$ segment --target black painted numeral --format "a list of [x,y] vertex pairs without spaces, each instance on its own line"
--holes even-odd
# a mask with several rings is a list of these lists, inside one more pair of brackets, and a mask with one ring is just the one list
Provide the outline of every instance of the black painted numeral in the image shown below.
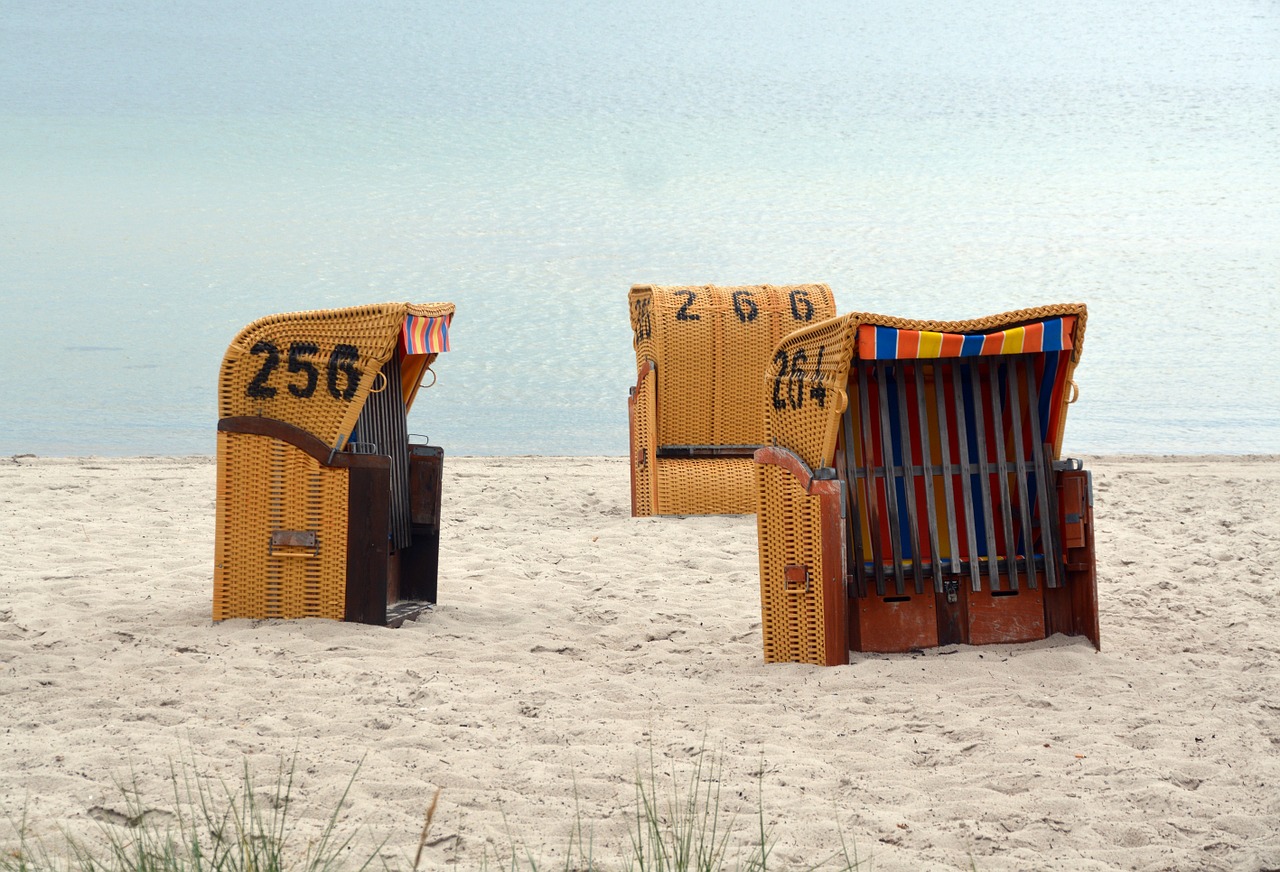
[[306,383],[300,386],[291,382],[287,387],[293,396],[300,398],[308,398],[313,395],[317,385],[318,377],[318,371],[314,364],[304,358],[316,356],[319,351],[318,346],[313,343],[305,342],[295,342],[290,346],[288,358],[287,369],[290,373],[306,373]]
[[753,299],[751,291],[743,290],[733,291],[732,297],[735,312],[743,324],[756,320],[758,316],[758,306]]
[[686,297],[685,302],[676,313],[676,319],[682,321],[691,321],[700,320],[700,315],[688,311],[697,298],[696,292],[686,290],[674,291],[676,295]]
[[787,398],[791,409],[799,409],[803,407],[804,399],[804,381],[805,375],[802,365],[807,362],[807,355],[803,349],[797,349],[792,356],[787,391]]
[[787,406],[787,402],[781,395],[782,382],[787,373],[789,364],[789,356],[785,351],[780,349],[776,353],[773,360],[774,364],[778,366],[778,372],[774,382],[772,396],[772,402],[774,410],[784,410]]
[[827,390],[824,383],[821,378],[822,374],[822,369],[825,346],[819,346],[818,358],[813,375],[813,383],[809,391],[809,396],[816,401],[820,408],[825,408],[825,403],[827,395]]
[[[825,408],[827,389],[821,380],[822,364],[826,346],[819,346],[817,363],[810,380],[803,367],[808,361],[806,352],[802,349],[797,349],[790,357],[785,350],[778,350],[775,354],[773,362],[778,367],[773,386],[772,397],[773,408],[777,410],[791,409],[796,410],[802,409],[806,398],[806,382],[813,382],[808,385],[807,397],[815,401],[820,408]],[[783,385],[786,381],[785,396],[783,394]]]
[[268,341],[260,340],[251,347],[250,353],[254,355],[265,355],[265,359],[260,369],[246,389],[246,396],[257,398],[273,398],[276,394],[276,388],[267,384],[268,380],[273,372],[279,366],[280,356],[277,347]]
[[642,342],[651,338],[652,330],[650,300],[646,299],[638,299],[635,304],[635,342],[637,346]]
[[797,288],[790,291],[790,305],[794,319],[807,322],[812,320],[816,309],[809,297],[807,289]]
[[[354,346],[342,344],[335,347],[329,358],[327,369],[327,385],[329,393],[335,398],[350,400],[357,391],[362,374],[355,362],[358,358],[358,349]],[[346,377],[346,385],[339,391],[338,382],[340,373]]]

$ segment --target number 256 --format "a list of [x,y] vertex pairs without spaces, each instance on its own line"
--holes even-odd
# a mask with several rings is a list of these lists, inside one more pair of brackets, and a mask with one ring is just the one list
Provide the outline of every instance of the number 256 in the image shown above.
[[[361,371],[356,365],[359,353],[355,346],[338,344],[329,356],[326,368],[326,387],[332,397],[346,401],[350,400],[357,391],[362,375]],[[287,386],[290,393],[297,398],[309,398],[315,393],[319,379],[319,372],[312,361],[319,353],[318,345],[308,342],[293,342],[289,348],[286,368],[288,372],[302,375],[302,381],[291,381]],[[250,354],[265,357],[261,367],[246,389],[247,396],[258,398],[273,398],[278,389],[268,382],[282,359],[279,350],[273,343],[262,339],[250,348]]]

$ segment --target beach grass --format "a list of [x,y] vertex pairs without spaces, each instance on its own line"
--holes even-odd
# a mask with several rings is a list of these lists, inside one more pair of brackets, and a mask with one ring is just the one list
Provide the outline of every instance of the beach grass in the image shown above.
[[[368,839],[357,829],[339,829],[339,816],[359,772],[358,768],[335,801],[320,835],[302,844],[289,813],[294,801],[296,760],[282,760],[272,785],[264,791],[256,787],[246,761],[238,784],[194,775],[194,766],[171,767],[173,811],[159,811],[142,801],[136,782],[118,785],[126,811],[99,815],[100,839],[83,839],[64,833],[52,843],[33,837],[27,821],[17,822],[17,846],[0,849],[0,872],[365,872],[371,868],[420,870],[441,795],[438,789],[427,806],[415,856],[397,862],[385,851],[386,839],[367,849]],[[685,782],[675,772],[661,773],[651,754],[649,770],[637,775],[628,846],[619,856],[603,857],[596,855],[591,827],[579,810],[558,860],[546,863],[520,839],[510,834],[504,847],[484,842],[480,856],[468,862],[456,843],[450,868],[528,872],[558,869],[568,872],[766,872],[781,865],[770,860],[776,835],[766,821],[762,802],[749,827],[724,812],[720,797],[721,758],[700,752]],[[867,868],[841,836],[841,849],[808,868],[851,872]]]

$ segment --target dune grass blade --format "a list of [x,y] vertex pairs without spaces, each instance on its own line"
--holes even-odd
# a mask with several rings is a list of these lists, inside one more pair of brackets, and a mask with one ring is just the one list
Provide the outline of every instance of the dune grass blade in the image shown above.
[[280,763],[273,789],[266,794],[265,806],[254,786],[246,761],[238,790],[222,781],[193,777],[191,767],[171,768],[174,811],[158,813],[143,806],[137,786],[118,785],[127,811],[117,820],[101,823],[101,841],[91,842],[64,834],[55,847],[30,837],[26,820],[19,825],[19,848],[0,854],[0,872],[338,872],[363,872],[378,861],[381,845],[357,862],[349,857],[357,833],[338,835],[338,818],[357,773],[353,773],[320,834],[299,855],[291,843],[293,824],[289,811],[293,798],[295,760]]

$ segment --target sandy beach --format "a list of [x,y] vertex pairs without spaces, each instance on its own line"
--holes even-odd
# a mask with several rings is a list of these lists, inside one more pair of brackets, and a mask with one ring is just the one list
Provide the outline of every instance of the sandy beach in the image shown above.
[[399,630],[323,621],[210,621],[215,467],[213,458],[54,459],[22,457],[0,459],[0,850],[14,847],[18,821],[46,840],[62,832],[92,838],[128,815],[118,784],[137,785],[139,805],[162,816],[172,805],[171,766],[235,783],[246,763],[265,789],[284,760],[296,759],[294,816],[301,839],[318,832],[355,773],[339,826],[357,829],[394,868],[410,868],[426,807],[438,787],[441,801],[420,869],[473,868],[519,844],[548,868],[560,868],[575,820],[588,827],[597,857],[627,853],[637,773],[673,773],[684,786],[701,752],[717,762],[721,811],[738,816],[736,845],[749,845],[761,809],[777,840],[770,865],[793,870],[839,850],[841,836],[873,870],[1262,870],[1280,865],[1280,457],[1087,458],[1095,479],[1102,650],[1063,636],[1024,646],[950,647],[909,655],[855,655],[846,668],[762,663],[754,517],[630,518],[627,467],[623,458],[446,458],[439,605]]

